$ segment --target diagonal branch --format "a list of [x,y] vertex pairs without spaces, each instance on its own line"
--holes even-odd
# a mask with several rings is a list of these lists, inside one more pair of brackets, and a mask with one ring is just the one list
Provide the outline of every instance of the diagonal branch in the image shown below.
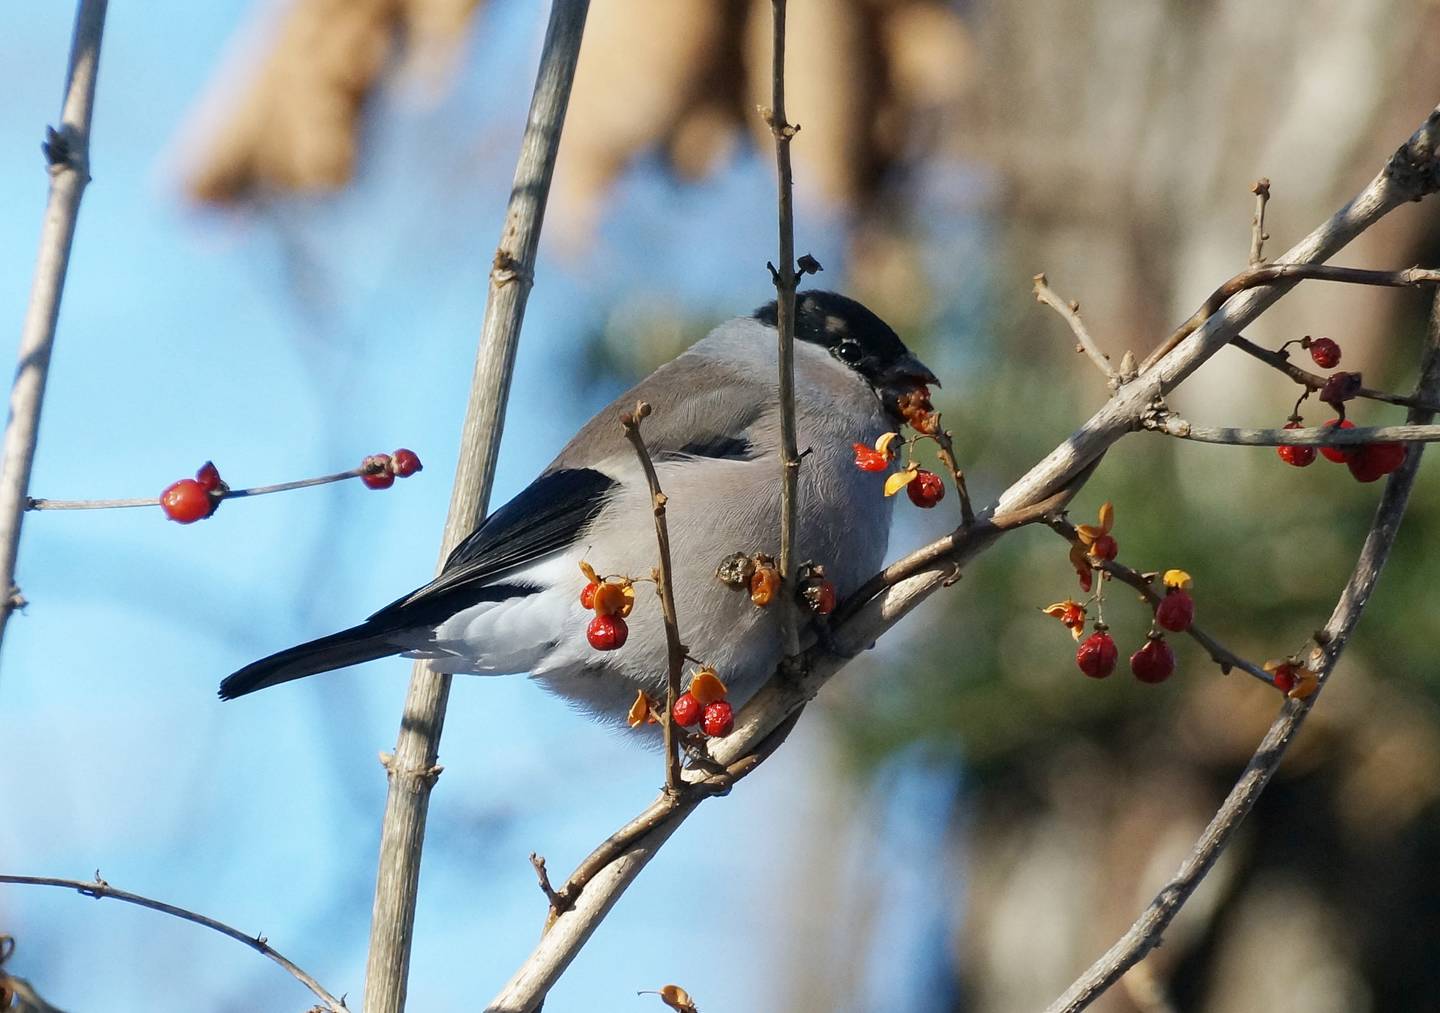
[[[589,5],[588,0],[554,0],[540,58],[539,68],[501,239],[491,270],[487,304],[460,445],[455,482],[441,548],[441,568],[449,554],[484,517],[493,480],[518,341],[534,272],[542,222]],[[438,753],[451,679],[421,661],[413,669],[395,749],[386,761],[389,784],[381,834],[364,1001],[365,1013],[398,1013],[404,1008],[429,795],[439,774]]]
[[[1046,1013],[1079,1013],[1157,945],[1174,916],[1211,869],[1269,781],[1333,671],[1370,598],[1396,538],[1417,473],[1423,448],[1417,446],[1401,468],[1389,479],[1355,567],[1315,647],[1311,666],[1319,673],[1319,689],[1307,699],[1286,701],[1246,768],[1180,868],[1131,928],[1049,1008]],[[1416,395],[1430,402],[1440,396],[1440,300],[1433,303],[1429,333]],[[1417,424],[1429,423],[1434,413],[1424,409],[1411,409],[1410,421]]]
[[10,415],[0,456],[0,639],[14,609],[24,602],[15,583],[18,546],[38,436],[39,423],[58,317],[82,194],[89,180],[89,141],[99,55],[108,0],[80,0],[75,19],[59,130],[48,128],[44,151],[51,179],[31,293],[18,349],[19,363],[10,398]]
[[[1063,507],[1065,497],[1079,490],[1110,446],[1136,428],[1153,401],[1176,387],[1288,290],[1285,284],[1248,290],[1224,304],[1183,342],[1158,358],[1155,367],[1125,386],[1078,430],[1009,487],[985,519],[953,533],[914,555],[920,558],[890,581],[870,581],[871,598],[857,595],[837,612],[832,630],[833,651],[817,645],[803,654],[798,674],[771,679],[737,716],[733,732],[712,744],[712,758],[723,766],[748,754],[809,701],[836,672],[957,575],[960,568],[994,543],[1014,518],[1033,513],[1032,521]],[[693,807],[680,806],[675,817],[657,820],[650,831],[632,840],[596,872],[571,909],[556,918],[550,930],[487,1009],[515,1013],[532,1011],[622,894]],[[1436,155],[1440,115],[1438,108],[1354,199],[1284,255],[1292,263],[1319,261],[1332,255],[1393,209],[1440,189],[1440,159]],[[705,775],[687,771],[687,780]]]
[[342,1013],[346,1009],[343,999],[337,999],[326,990],[309,974],[271,947],[265,937],[260,935],[252,936],[210,917],[181,907],[116,888],[100,878],[98,872],[94,881],[88,881],[50,877],[40,877],[13,875],[0,875],[0,883],[47,886],[73,889],[88,897],[97,899],[111,898],[177,917],[211,929],[242,943],[277,963],[313,993],[330,1013]]

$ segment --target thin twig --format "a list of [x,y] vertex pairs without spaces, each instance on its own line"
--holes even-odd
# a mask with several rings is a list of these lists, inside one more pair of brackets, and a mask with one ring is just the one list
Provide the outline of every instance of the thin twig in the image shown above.
[[535,852],[530,852],[530,861],[536,873],[539,887],[546,897],[550,905],[550,918],[556,917],[568,904],[553,887],[549,879],[546,860]]
[[1148,355],[1139,368],[1139,373],[1144,373],[1188,336],[1193,333],[1233,297],[1250,289],[1267,286],[1283,286],[1287,289],[1301,280],[1315,280],[1380,287],[1414,287],[1440,284],[1440,270],[1415,267],[1394,271],[1384,271],[1332,266],[1319,263],[1287,262],[1251,266],[1237,274],[1213,291],[1199,309]]
[[1270,193],[1270,180],[1262,177],[1253,185],[1251,192],[1256,196],[1256,207],[1252,222],[1252,226],[1249,262],[1252,266],[1261,264],[1263,260],[1263,244],[1269,237],[1265,232],[1265,212]]
[[1049,306],[1065,320],[1077,341],[1076,351],[1085,353],[1106,377],[1112,390],[1118,388],[1120,381],[1119,374],[1110,363],[1109,358],[1099,348],[1085,326],[1080,316],[1078,303],[1064,301],[1049,285],[1046,275],[1042,273],[1033,277],[1033,290],[1037,300]]
[[277,963],[307,988],[333,1013],[340,1013],[346,1008],[342,999],[337,999],[317,982],[313,977],[269,945],[265,937],[261,935],[252,936],[208,916],[164,902],[113,887],[96,874],[95,880],[89,881],[61,878],[12,875],[0,875],[0,883],[58,887],[76,890],[82,894],[96,899],[111,898],[144,907],[207,927],[246,945]]
[[[1192,622],[1185,632],[1205,649],[1211,658],[1225,674],[1237,668],[1269,685],[1274,685],[1273,677],[1261,667],[1232,651]],[[1163,598],[1154,588],[1152,582],[1140,572],[1113,560],[1097,560],[1095,566],[1136,590],[1152,608],[1157,607]],[[1058,513],[1045,518],[1051,528],[1073,545],[1079,542],[1074,525]]]
[[[1234,833],[1268,783],[1332,673],[1371,596],[1399,530],[1420,463],[1423,448],[1416,448],[1401,468],[1389,478],[1357,563],[1319,639],[1311,666],[1319,674],[1319,689],[1305,700],[1287,700],[1254,753],[1249,764],[1177,872],[1125,934],[1048,1008],[1047,1013],[1076,1013],[1084,1009],[1159,943],[1166,928],[1224,851]],[[1437,297],[1432,307],[1429,334],[1416,395],[1429,401],[1440,397],[1440,301]],[[1428,424],[1434,413],[1423,409],[1411,409],[1410,422]]]
[[786,0],[772,0],[773,28],[772,65],[772,106],[762,112],[775,140],[778,186],[779,268],[770,267],[777,294],[777,329],[778,335],[781,490],[780,540],[778,563],[783,590],[780,616],[785,657],[791,657],[799,651],[799,616],[794,594],[798,505],[798,479],[801,459],[798,447],[795,412],[794,363],[795,300],[798,281],[795,266],[793,209],[793,185],[790,145],[800,127],[787,123],[785,101]]
[[[94,500],[65,500],[38,498],[27,499],[26,510],[90,510],[158,506],[161,501],[157,498],[98,499]],[[306,479],[251,488],[225,491],[216,497],[223,500],[252,497],[290,491],[322,485],[360,477],[364,472],[361,467],[342,472]]]
[[1425,443],[1440,441],[1440,425],[1399,425],[1342,429],[1338,427],[1311,427],[1292,429],[1207,427],[1194,426],[1179,416],[1167,414],[1157,418],[1147,418],[1142,425],[1149,431],[1194,442],[1243,446],[1354,446],[1379,442]]
[[[1307,391],[1320,391],[1324,386],[1328,377],[1310,372],[1294,364],[1286,353],[1265,348],[1258,345],[1241,335],[1237,335],[1231,342],[1233,346],[1284,373],[1297,383],[1305,387]],[[1408,407],[1426,407],[1440,411],[1440,405],[1418,403],[1413,396],[1401,395],[1361,386],[1356,392],[1355,397]]]
[[[553,0],[541,52],[538,72],[499,246],[490,272],[488,297],[461,440],[454,487],[441,546],[440,565],[481,520],[488,505],[520,331],[533,278],[542,223],[590,0]],[[413,670],[392,760],[386,765],[389,782],[381,835],[364,1000],[365,1013],[399,1013],[404,1008],[428,802],[434,782],[451,678],[418,661]]]
[[660,599],[667,645],[667,698],[663,722],[664,746],[666,757],[665,788],[672,793],[678,790],[680,783],[680,761],[673,713],[678,696],[682,666],[689,651],[680,640],[672,577],[673,572],[666,514],[667,497],[661,489],[654,465],[640,430],[642,420],[651,414],[651,405],[640,401],[633,411],[622,415],[621,421],[626,437],[635,449],[645,475],[651,495],[659,560],[654,576]]
[[59,129],[48,129],[43,149],[51,179],[34,277],[18,349],[18,366],[10,397],[10,414],[0,455],[0,639],[4,634],[8,619],[21,600],[15,581],[18,547],[38,435],[39,423],[63,290],[83,191],[90,179],[90,137],[95,85],[108,0],[79,0],[75,18]]

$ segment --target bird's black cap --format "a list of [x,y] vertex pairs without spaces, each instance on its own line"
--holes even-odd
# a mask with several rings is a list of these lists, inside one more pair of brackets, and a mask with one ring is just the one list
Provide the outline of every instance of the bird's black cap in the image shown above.
[[[859,302],[834,292],[819,290],[807,290],[796,294],[795,333],[796,340],[814,344],[826,349],[838,360],[865,377],[876,390],[905,383],[938,383],[932,372],[916,359],[889,325]],[[755,311],[754,317],[769,326],[778,326],[778,305],[773,301]]]

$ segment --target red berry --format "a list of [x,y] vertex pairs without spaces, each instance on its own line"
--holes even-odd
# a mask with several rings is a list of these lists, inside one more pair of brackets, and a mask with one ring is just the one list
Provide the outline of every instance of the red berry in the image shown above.
[[905,485],[909,499],[919,508],[932,508],[943,499],[945,491],[943,480],[933,472],[923,469],[917,469],[915,478]]
[[[1326,459],[1336,463],[1346,463],[1356,453],[1356,448],[1350,447],[1334,447],[1326,446],[1319,448],[1320,452]],[[1325,428],[1337,427],[1343,429],[1350,429],[1355,428],[1353,423],[1348,420],[1341,421],[1337,419],[1332,419],[1323,424]]]
[[1162,636],[1148,638],[1146,643],[1130,657],[1131,670],[1139,681],[1151,684],[1163,682],[1173,673],[1175,666],[1175,657],[1173,651]]
[[616,650],[624,644],[628,636],[628,628],[625,620],[618,615],[596,615],[587,626],[587,637],[591,646],[600,651]]
[[370,489],[385,489],[393,485],[395,478],[395,473],[391,470],[392,460],[389,454],[378,454],[367,456],[362,462],[360,480]]
[[1342,371],[1338,371],[1328,377],[1319,392],[1319,400],[1332,406],[1338,411],[1343,411],[1343,403],[1357,397],[1363,386],[1361,373]]
[[1069,629],[1083,629],[1086,618],[1086,613],[1083,606],[1075,602],[1069,602],[1060,617],[1063,626]]
[[1171,632],[1182,632],[1188,629],[1193,621],[1195,610],[1195,603],[1189,592],[1182,588],[1171,588],[1156,608],[1155,617],[1157,624]]
[[1339,364],[1341,357],[1341,349],[1337,342],[1329,338],[1322,337],[1310,340],[1309,350],[1313,360],[1320,367],[1326,369],[1332,368]]
[[1106,677],[1112,673],[1118,658],[1118,652],[1115,644],[1108,632],[1098,631],[1093,633],[1081,643],[1076,652],[1076,662],[1081,671],[1087,676],[1098,679]]
[[390,469],[397,477],[406,478],[424,469],[418,455],[408,449],[402,448],[394,451],[391,457]]
[[588,610],[593,610],[594,606],[595,596],[599,586],[597,582],[590,582],[583,588],[579,599],[582,607]]
[[[1314,446],[1290,445],[1277,447],[1277,454],[1284,462],[1295,467],[1306,467],[1313,463],[1316,457],[1317,450]],[[1286,424],[1283,428],[1290,430],[1302,428],[1302,422],[1293,421]]]
[[702,722],[702,729],[707,736],[716,737],[721,737],[728,734],[733,728],[733,710],[731,704],[725,700],[718,700],[712,702],[704,707]]
[[1397,470],[1405,460],[1406,448],[1403,443],[1387,441],[1363,445],[1356,449],[1347,464],[1352,476],[1358,481],[1364,483],[1372,482]]
[[1283,693],[1288,694],[1295,686],[1298,680],[1294,666],[1289,664],[1284,664],[1275,669],[1272,674],[1274,685]]
[[675,722],[682,727],[691,727],[700,721],[703,709],[700,703],[692,693],[686,691],[676,698],[672,713]]
[[822,577],[813,577],[803,584],[801,590],[801,597],[808,609],[816,615],[825,616],[833,612],[836,604],[836,591],[832,581]]
[[854,456],[856,467],[863,471],[872,472],[884,471],[889,465],[890,461],[888,454],[882,452],[867,444],[857,442],[853,444]]
[[208,492],[212,492],[220,488],[223,483],[217,468],[212,462],[208,461],[196,472],[195,479]]
[[160,505],[169,519],[184,524],[189,524],[208,517],[213,513],[217,503],[199,480],[186,478],[176,481],[165,489],[160,496]]

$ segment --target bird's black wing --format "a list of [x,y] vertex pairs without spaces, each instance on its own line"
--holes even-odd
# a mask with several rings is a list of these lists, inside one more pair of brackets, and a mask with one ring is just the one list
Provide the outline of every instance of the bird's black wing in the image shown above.
[[[371,622],[402,618],[415,625],[437,622],[481,600],[493,600],[493,588],[509,572],[572,544],[603,507],[615,480],[590,468],[564,468],[547,472],[492,514],[451,553],[439,578],[371,615]],[[508,587],[516,595],[539,589],[517,584]]]

